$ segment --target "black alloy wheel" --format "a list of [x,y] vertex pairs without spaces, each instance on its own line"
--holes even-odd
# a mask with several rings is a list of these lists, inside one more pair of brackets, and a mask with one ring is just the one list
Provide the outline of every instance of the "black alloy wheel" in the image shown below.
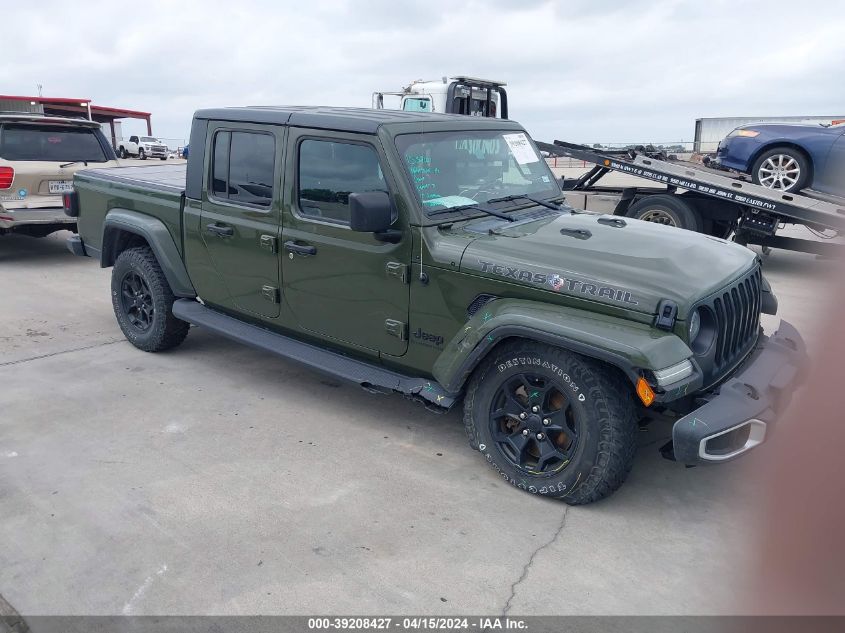
[[155,310],[152,294],[146,281],[141,275],[134,271],[128,271],[121,281],[121,304],[129,323],[140,332],[146,332],[152,326]]
[[499,388],[492,400],[489,417],[491,435],[503,455],[513,466],[530,475],[549,475],[558,473],[569,464],[577,448],[581,425],[563,389],[546,377],[529,373],[520,373],[510,377]]

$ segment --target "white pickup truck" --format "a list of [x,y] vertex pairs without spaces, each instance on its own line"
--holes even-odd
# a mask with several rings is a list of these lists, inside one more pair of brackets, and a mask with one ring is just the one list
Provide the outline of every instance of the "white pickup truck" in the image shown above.
[[136,136],[132,135],[128,140],[120,140],[116,148],[118,157],[124,159],[130,157],[137,157],[144,161],[149,157],[163,160],[167,160],[168,154],[168,149],[166,145],[155,137],[147,136]]

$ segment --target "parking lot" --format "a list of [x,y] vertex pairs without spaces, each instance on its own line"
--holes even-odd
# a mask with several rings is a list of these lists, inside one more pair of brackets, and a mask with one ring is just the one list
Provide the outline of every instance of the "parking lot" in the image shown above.
[[[0,494],[0,595],[22,614],[288,614],[326,613],[695,614],[742,610],[733,600],[755,542],[746,521],[759,484],[753,478],[757,454],[720,467],[685,468],[661,458],[657,449],[669,438],[670,426],[656,423],[641,433],[639,453],[629,482],[606,502],[576,508],[520,492],[500,480],[467,445],[458,411],[439,417],[400,397],[376,396],[302,369],[294,364],[193,329],[184,345],[170,353],[145,354],[124,341],[111,310],[108,271],[65,250],[66,232],[43,239],[9,236],[0,239]],[[815,348],[831,264],[811,256],[776,251],[764,267],[780,301],[780,316],[793,322]],[[778,319],[764,316],[769,331]]]

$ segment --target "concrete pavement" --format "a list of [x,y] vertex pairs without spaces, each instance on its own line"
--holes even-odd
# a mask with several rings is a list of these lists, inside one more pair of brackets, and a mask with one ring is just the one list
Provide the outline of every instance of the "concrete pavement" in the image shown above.
[[[375,396],[307,371],[291,363],[193,329],[182,347],[162,355],[141,353],[123,339],[110,309],[109,271],[64,250],[65,232],[40,240],[14,236],[0,237],[0,594],[22,614],[323,614],[327,613],[694,614],[736,610],[734,599],[754,538],[746,522],[755,493],[755,455],[718,467],[686,469],[659,457],[657,449],[669,436],[669,426],[655,423],[640,438],[641,449],[629,482],[609,500],[588,507],[573,507],[525,494],[502,482],[467,445],[457,412],[438,417],[399,397]],[[793,322],[812,341],[829,282],[830,264],[805,255],[774,252],[765,271],[781,301],[781,316]]]

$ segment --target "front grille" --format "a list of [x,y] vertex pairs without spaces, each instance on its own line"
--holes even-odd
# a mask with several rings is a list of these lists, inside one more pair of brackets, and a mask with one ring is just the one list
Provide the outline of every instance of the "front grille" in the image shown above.
[[762,275],[759,265],[749,273],[723,290],[710,297],[704,304],[711,309],[716,319],[717,334],[712,351],[712,363],[707,373],[709,378],[718,378],[724,372],[730,369],[750,351],[758,338],[762,297],[761,281]]

